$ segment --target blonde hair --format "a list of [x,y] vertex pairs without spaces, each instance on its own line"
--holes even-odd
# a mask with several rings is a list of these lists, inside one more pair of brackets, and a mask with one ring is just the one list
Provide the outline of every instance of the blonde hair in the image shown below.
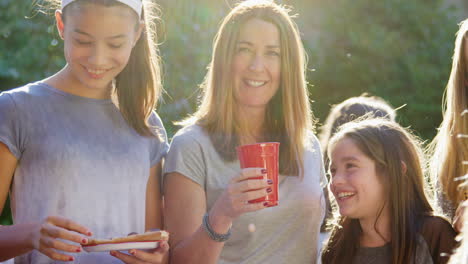
[[[157,17],[157,6],[149,0],[142,0],[143,4],[143,8],[141,16],[141,20],[145,25],[144,29],[140,37],[132,51],[128,62],[124,69],[115,77],[115,92],[117,96],[118,104],[119,109],[127,123],[138,132],[141,136],[155,136],[159,137],[159,133],[149,123],[149,119],[156,106],[159,97],[162,91],[161,70],[159,53],[156,42],[157,38],[155,20]],[[62,14],[65,22],[67,13],[71,7],[87,3],[108,6],[114,6],[118,5],[127,8],[131,8],[120,2],[113,0],[76,0],[65,7]],[[47,9],[61,9],[61,0],[42,0],[35,3],[47,13]],[[136,28],[139,26],[139,18],[135,12]]]
[[241,117],[237,115],[231,70],[239,32],[242,26],[248,21],[255,18],[268,22],[276,26],[280,34],[281,74],[281,80],[279,89],[267,106],[264,129],[268,134],[264,135],[266,141],[277,141],[281,143],[280,152],[280,173],[287,175],[300,175],[303,167],[303,152],[307,143],[308,132],[313,130],[313,118],[309,103],[305,75],[307,60],[297,26],[290,17],[288,9],[272,2],[273,1],[245,1],[236,6],[224,19],[214,39],[214,47],[211,63],[204,81],[201,87],[203,91],[203,98],[197,112],[181,123],[186,124],[196,123],[203,127],[210,136],[212,143],[224,160],[231,161],[236,158],[235,147],[240,144],[239,136],[246,132],[245,124]]
[[[376,172],[384,184],[387,194],[387,204],[390,211],[390,220],[392,259],[391,263],[411,263],[415,256],[417,237],[424,216],[432,215],[433,210],[426,196],[423,168],[423,154],[419,140],[395,122],[382,119],[371,119],[358,122],[350,122],[343,125],[330,141],[328,150],[329,154],[339,141],[348,138],[369,158],[375,162]],[[359,248],[361,231],[359,220],[337,215],[333,229],[328,243],[323,250],[322,260],[323,264],[336,263],[346,263],[351,261]],[[402,170],[402,161],[406,166],[406,170]]]
[[462,22],[456,38],[452,67],[449,80],[446,88],[443,100],[443,120],[436,136],[429,146],[428,150],[432,158],[430,162],[431,173],[433,181],[439,180],[441,190],[446,198],[447,198],[457,207],[460,202],[465,199],[464,192],[459,190],[460,181],[455,181],[455,178],[460,177],[468,173],[468,166],[462,164],[468,160],[468,141],[458,137],[461,135],[468,134],[468,113],[463,118],[462,114],[468,107],[468,77],[467,58],[465,54],[468,52],[467,45],[468,18]]

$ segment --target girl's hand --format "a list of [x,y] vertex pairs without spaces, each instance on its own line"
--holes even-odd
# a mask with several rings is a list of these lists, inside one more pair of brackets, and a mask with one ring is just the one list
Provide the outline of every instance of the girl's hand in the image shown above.
[[136,249],[129,250],[129,254],[122,253],[118,251],[110,251],[110,254],[128,264],[136,264],[151,263],[158,264],[163,263],[164,257],[167,253],[169,249],[169,245],[165,240],[159,243],[159,247],[153,250],[148,252],[149,251],[135,250]]
[[468,219],[464,219],[465,211],[467,211],[468,204],[468,200],[466,200],[459,204],[459,205],[455,213],[455,216],[453,222],[453,226],[456,232],[459,233],[461,232],[465,221],[468,221]]
[[[89,229],[63,217],[55,216],[48,216],[43,222],[36,225],[30,236],[30,243],[33,249],[37,250],[43,254],[54,260],[63,261],[73,261],[74,257],[66,254],[60,253],[60,251],[77,253],[82,251],[81,243],[87,243],[87,238],[82,235],[91,236],[92,234]],[[67,243],[57,239],[65,240],[76,243],[79,245]]]
[[[229,219],[231,221],[244,213],[256,211],[260,210],[266,207],[266,203],[249,203],[250,200],[254,200],[265,196],[272,191],[272,187],[273,181],[266,179],[266,170],[261,168],[244,168],[238,176],[232,179],[230,183],[214,204],[210,212],[210,219],[216,217],[215,215]],[[253,178],[260,178],[258,179],[251,179]]]

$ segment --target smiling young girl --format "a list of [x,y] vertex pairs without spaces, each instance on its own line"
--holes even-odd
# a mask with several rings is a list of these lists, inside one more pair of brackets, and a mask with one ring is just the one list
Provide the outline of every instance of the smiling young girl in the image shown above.
[[[107,253],[84,253],[79,243],[86,242],[91,235],[97,238],[109,238],[161,227],[160,197],[158,183],[162,158],[167,150],[165,130],[158,116],[153,110],[161,89],[158,60],[151,23],[151,10],[148,1],[130,0],[63,0],[59,9],[55,14],[59,34],[64,41],[64,51],[67,64],[56,74],[49,78],[0,94],[0,209],[3,205],[10,190],[14,226],[0,226],[0,260],[16,257],[16,263],[52,263],[56,260],[80,263],[122,263]],[[162,243],[160,249],[151,253],[136,251],[134,256],[113,252],[112,254],[128,262],[136,263],[141,260],[159,263],[169,245]]]
[[[325,150],[328,148],[328,143],[330,139],[338,129],[342,125],[353,120],[364,117],[369,118],[374,117],[384,118],[393,121],[396,119],[396,112],[389,103],[388,103],[382,98],[375,96],[370,96],[366,94],[354,97],[351,97],[332,107],[322,127],[320,128],[321,132],[319,136],[321,147]],[[326,231],[328,222],[331,217],[332,210],[329,199],[328,200],[329,195],[326,189],[325,189],[327,200],[327,207],[326,216],[322,225],[321,230],[322,232]],[[329,167],[329,160],[326,151],[323,153],[325,170]]]
[[415,138],[396,123],[380,119],[374,119],[366,121],[354,122],[343,125],[339,132],[333,136],[329,143],[330,171],[332,177],[330,188],[338,204],[340,216],[336,216],[336,223],[328,243],[323,252],[322,259],[324,264],[335,263],[447,263],[449,255],[455,245],[455,233],[450,224],[442,218],[433,216],[433,210],[426,197],[424,187],[425,181],[421,167],[421,152]]

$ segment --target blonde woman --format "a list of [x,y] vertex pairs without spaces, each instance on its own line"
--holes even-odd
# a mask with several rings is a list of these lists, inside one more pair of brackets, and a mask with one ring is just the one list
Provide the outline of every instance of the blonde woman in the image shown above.
[[451,74],[446,89],[446,93],[444,97],[444,117],[437,134],[430,146],[431,156],[431,170],[433,177],[437,181],[438,191],[438,195],[444,213],[454,220],[454,226],[457,231],[461,230],[463,221],[461,218],[464,208],[459,206],[463,201],[468,199],[468,191],[467,187],[459,187],[460,182],[455,179],[468,173],[468,140],[465,138],[468,133],[468,44],[467,40],[468,36],[468,19],[462,22],[456,38]]
[[[325,203],[321,183],[325,183],[322,156],[318,141],[312,132],[313,122],[306,88],[305,73],[306,58],[297,28],[285,8],[268,1],[246,1],[235,7],[224,19],[215,39],[212,61],[203,86],[204,96],[198,111],[189,119],[173,139],[164,170],[165,218],[166,228],[171,234],[171,263],[263,263],[316,263],[319,251],[319,230],[324,214]],[[270,183],[265,179],[248,179],[257,176],[264,176],[263,168],[241,170],[235,152],[236,146],[267,141],[280,141],[280,161],[279,206],[267,208],[263,203],[249,204],[249,200],[265,196],[270,190]]]

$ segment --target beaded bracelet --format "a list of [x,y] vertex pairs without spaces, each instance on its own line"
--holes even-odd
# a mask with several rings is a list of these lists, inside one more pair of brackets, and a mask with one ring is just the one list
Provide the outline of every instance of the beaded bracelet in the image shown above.
[[208,213],[206,213],[203,218],[203,222],[202,225],[204,229],[207,233],[211,239],[217,242],[224,242],[229,239],[229,238],[231,235],[231,226],[229,229],[227,233],[225,234],[220,234],[214,231],[210,225],[209,222],[209,217]]

